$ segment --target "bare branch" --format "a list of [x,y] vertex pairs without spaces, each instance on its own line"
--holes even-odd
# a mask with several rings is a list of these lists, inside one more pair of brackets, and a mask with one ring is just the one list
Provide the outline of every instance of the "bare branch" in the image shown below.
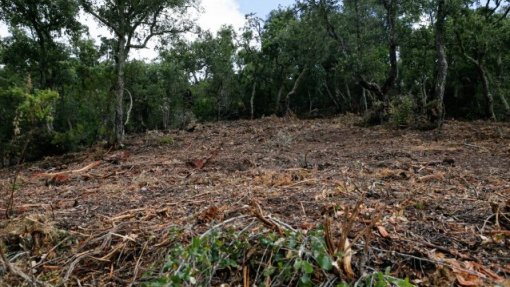
[[80,3],[85,12],[89,13],[104,25],[106,26],[113,31],[117,36],[121,35],[120,31],[113,25],[103,17],[97,13],[96,13],[92,7],[91,3],[85,0],[80,0]]

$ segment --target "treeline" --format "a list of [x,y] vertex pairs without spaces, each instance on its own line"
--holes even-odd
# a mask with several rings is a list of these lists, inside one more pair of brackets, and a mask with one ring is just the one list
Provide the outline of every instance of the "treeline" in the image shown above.
[[[314,0],[298,1],[292,7],[275,9],[265,20],[248,14],[245,27],[238,31],[226,26],[215,34],[198,29],[186,20],[186,11],[194,6],[194,1],[121,1],[51,0],[0,0],[0,17],[9,27],[11,35],[0,40],[0,155],[5,165],[23,155],[29,159],[48,154],[66,152],[104,140],[121,145],[124,134],[156,129],[186,128],[195,121],[209,121],[293,114],[302,117],[329,116],[344,113],[363,114],[367,124],[391,123],[398,127],[436,128],[441,126],[444,118],[507,120],[510,116],[510,26],[508,1],[422,0]],[[112,31],[112,38],[102,38],[99,46],[87,36],[87,29],[78,20],[79,13],[87,13]],[[159,57],[151,62],[131,60],[132,50],[145,47],[149,39],[160,39],[158,47]]]

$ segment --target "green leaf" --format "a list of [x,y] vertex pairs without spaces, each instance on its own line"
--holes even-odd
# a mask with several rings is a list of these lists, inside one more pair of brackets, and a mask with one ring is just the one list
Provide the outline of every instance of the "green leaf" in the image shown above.
[[265,277],[269,277],[269,276],[273,275],[276,269],[273,267],[268,267],[264,269],[263,273]]
[[312,284],[311,279],[309,274],[304,274],[304,275],[300,277],[300,284],[298,285],[303,286],[312,286]]
[[310,274],[313,273],[314,269],[312,265],[307,261],[302,261],[302,269],[306,274]]
[[331,270],[333,266],[332,267],[332,262],[329,256],[324,254],[321,254],[317,259],[317,261],[319,265],[322,269],[326,271],[330,271]]
[[415,287],[414,285],[410,283],[408,278],[404,279],[406,280],[398,280],[396,283],[397,286],[400,287]]

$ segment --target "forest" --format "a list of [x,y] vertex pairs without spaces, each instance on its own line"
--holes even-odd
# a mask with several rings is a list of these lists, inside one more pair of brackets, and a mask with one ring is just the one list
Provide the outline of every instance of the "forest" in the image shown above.
[[[195,22],[201,8],[198,0],[0,0],[0,21],[10,32],[0,40],[0,286],[510,286],[510,0],[297,0],[289,7],[279,6],[263,18],[254,13],[245,15],[245,26],[239,29],[226,25],[216,32],[203,29]],[[94,39],[83,15],[109,31],[109,36]],[[155,59],[139,59],[138,52],[153,49]]]

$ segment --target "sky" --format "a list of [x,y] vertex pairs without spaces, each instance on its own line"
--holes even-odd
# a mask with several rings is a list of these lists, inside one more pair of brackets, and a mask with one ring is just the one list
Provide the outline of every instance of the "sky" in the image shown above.
[[292,0],[238,0],[239,7],[241,12],[245,14],[253,12],[256,13],[259,17],[264,18],[268,15],[271,10],[278,8],[279,5],[288,6],[292,5],[296,1]]
[[[278,8],[280,5],[284,7],[292,5],[295,0],[201,0],[203,9],[203,13],[198,18],[198,24],[204,29],[214,32],[218,31],[222,25],[232,25],[236,30],[242,27],[245,21],[245,15],[252,12],[257,14],[257,16],[265,19],[272,10]],[[89,32],[92,38],[98,39],[102,36],[110,36],[109,32],[105,28],[99,27],[93,18],[82,13],[80,16],[81,21],[85,23],[89,26]],[[157,55],[152,44],[149,49],[145,49],[135,52],[133,56],[138,59],[154,59]],[[4,23],[0,23],[0,37],[4,37],[9,35],[7,27]]]

